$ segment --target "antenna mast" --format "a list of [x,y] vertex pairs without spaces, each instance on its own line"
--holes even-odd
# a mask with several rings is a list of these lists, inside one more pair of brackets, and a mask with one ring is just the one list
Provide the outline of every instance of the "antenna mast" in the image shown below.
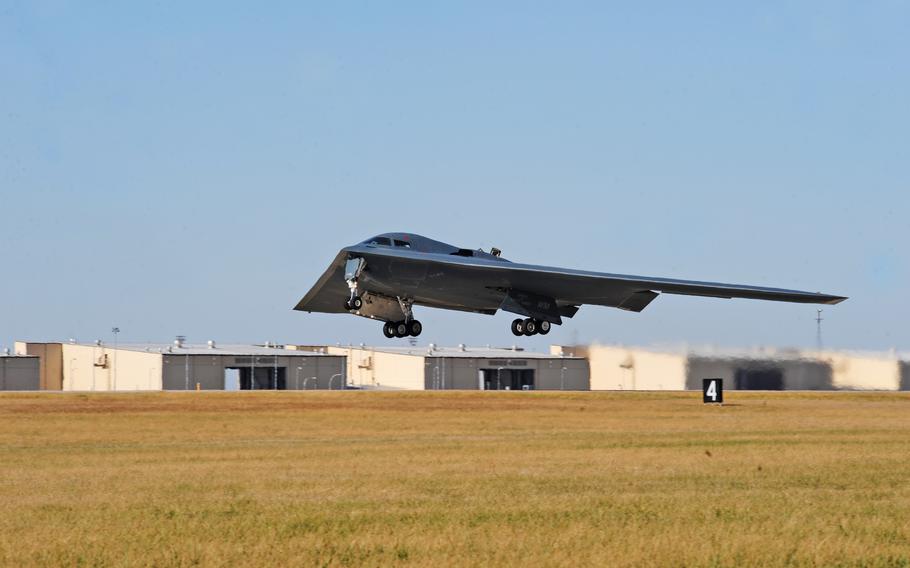
[[823,311],[822,309],[817,309],[816,324],[817,322],[817,331],[816,338],[817,350],[821,351],[823,346],[822,339],[822,328],[821,323],[823,319],[821,315]]

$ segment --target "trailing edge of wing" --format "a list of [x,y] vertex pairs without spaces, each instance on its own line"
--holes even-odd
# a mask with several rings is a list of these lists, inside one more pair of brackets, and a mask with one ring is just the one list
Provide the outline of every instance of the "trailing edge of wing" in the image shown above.
[[649,290],[650,291],[639,291],[632,294],[616,307],[627,311],[640,312],[652,302],[659,294]]

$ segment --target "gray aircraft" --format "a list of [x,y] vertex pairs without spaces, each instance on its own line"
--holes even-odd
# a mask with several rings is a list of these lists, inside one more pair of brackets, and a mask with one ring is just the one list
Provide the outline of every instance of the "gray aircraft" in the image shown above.
[[571,318],[584,303],[640,312],[661,293],[722,298],[742,298],[816,304],[836,304],[848,298],[827,294],[763,287],[603,273],[515,263],[502,258],[496,247],[489,252],[460,248],[411,233],[386,233],[342,249],[318,281],[294,309],[307,312],[348,313],[385,322],[382,333],[389,338],[421,335],[422,324],[412,316],[414,305],[494,315],[499,309],[525,317],[512,321],[511,330],[516,337],[550,333],[552,324],[561,325],[563,317]]

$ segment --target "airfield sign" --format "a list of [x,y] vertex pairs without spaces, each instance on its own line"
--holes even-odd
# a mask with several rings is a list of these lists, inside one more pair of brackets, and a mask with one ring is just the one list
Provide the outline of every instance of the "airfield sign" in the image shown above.
[[723,403],[723,380],[720,378],[707,378],[703,380],[703,404]]

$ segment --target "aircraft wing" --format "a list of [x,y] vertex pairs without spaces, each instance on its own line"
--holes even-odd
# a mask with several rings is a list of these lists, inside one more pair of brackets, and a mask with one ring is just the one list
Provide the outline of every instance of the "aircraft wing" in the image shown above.
[[293,310],[328,313],[346,313],[343,302],[349,297],[349,290],[344,280],[344,266],[347,255],[346,251],[341,251],[307,294],[299,301]]
[[[431,254],[377,247],[352,247],[342,251],[319,281],[295,309],[310,311],[342,312],[347,289],[343,281],[344,261],[348,253],[365,258],[368,272],[388,275],[384,280],[394,279],[396,273],[422,274],[422,282],[415,290],[414,298],[421,304],[434,305],[431,297],[426,295],[430,291],[446,298],[438,307],[481,311],[500,308],[558,322],[559,315],[571,316],[581,304],[599,305],[640,312],[661,293],[722,298],[741,298],[817,304],[837,304],[847,298],[835,295],[767,287],[605,273],[523,264],[490,259],[443,254]],[[549,301],[556,305],[541,312],[534,308]]]

